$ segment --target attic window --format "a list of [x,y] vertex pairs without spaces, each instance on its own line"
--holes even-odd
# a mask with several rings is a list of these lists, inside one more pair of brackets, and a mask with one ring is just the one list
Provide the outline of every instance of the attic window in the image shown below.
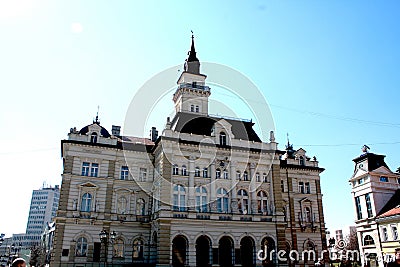
[[381,182],[388,182],[388,177],[385,176],[381,176],[380,179]]
[[223,132],[221,132],[220,135],[220,145],[225,146],[226,146],[226,134]]
[[305,164],[304,157],[301,156],[299,161],[301,166],[304,166]]
[[94,132],[91,134],[91,138],[90,142],[93,143],[97,143],[97,134],[98,133]]

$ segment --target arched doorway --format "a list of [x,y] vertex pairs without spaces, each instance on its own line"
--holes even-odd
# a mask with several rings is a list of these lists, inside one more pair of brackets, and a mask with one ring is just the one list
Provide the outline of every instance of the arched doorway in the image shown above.
[[205,267],[210,266],[210,254],[211,242],[208,237],[203,235],[196,239],[196,266],[201,267]]
[[230,237],[224,236],[219,241],[219,261],[220,267],[229,267],[233,266],[233,244],[234,244],[232,239]]
[[275,250],[275,244],[274,240],[270,237],[266,237],[262,240],[261,245],[262,249],[267,255],[266,260],[263,260],[262,262],[262,266],[267,267],[271,267],[275,266],[276,258],[276,253],[271,253],[272,250]]
[[172,266],[175,267],[184,267],[186,262],[187,242],[186,238],[183,236],[178,236],[173,239],[172,246]]
[[241,263],[243,267],[251,267],[255,266],[254,255],[254,242],[252,238],[247,236],[241,239],[240,245]]

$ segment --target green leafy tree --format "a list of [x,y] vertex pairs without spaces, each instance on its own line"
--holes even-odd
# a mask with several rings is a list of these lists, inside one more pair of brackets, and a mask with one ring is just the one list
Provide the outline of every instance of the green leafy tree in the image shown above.
[[29,262],[30,266],[40,267],[45,265],[46,252],[45,251],[44,247],[40,246],[33,246],[31,249],[31,253],[30,260]]

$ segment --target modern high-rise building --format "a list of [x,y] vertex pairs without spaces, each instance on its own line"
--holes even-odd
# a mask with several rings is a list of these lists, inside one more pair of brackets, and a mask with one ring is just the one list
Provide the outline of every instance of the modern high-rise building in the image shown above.
[[41,244],[42,235],[46,227],[55,217],[58,206],[60,194],[60,190],[58,185],[57,185],[53,187],[44,187],[38,190],[33,190],[32,195],[30,206],[29,215],[27,224],[26,231],[22,244],[23,248],[29,248],[33,246]]
[[[280,266],[313,264],[326,248],[325,226],[320,181],[320,174],[324,169],[320,168],[315,157],[308,157],[304,149],[295,150],[289,142],[285,150],[279,150],[272,131],[268,140],[261,140],[254,129],[252,121],[211,115],[208,108],[211,89],[206,82],[206,75],[200,73],[200,65],[192,38],[192,45],[182,73],[179,78],[173,98],[176,114],[172,119],[167,118],[165,127],[159,137],[156,130],[152,129],[151,139],[120,135],[119,128],[114,126],[111,133],[96,120],[79,130],[71,129],[67,140],[62,140],[63,173],[59,208],[57,212],[54,248],[51,260],[51,266],[127,266],[224,266]],[[296,260],[284,260],[280,250],[287,252],[291,250],[298,251],[301,256]],[[303,251],[313,251],[315,255],[302,256]]]

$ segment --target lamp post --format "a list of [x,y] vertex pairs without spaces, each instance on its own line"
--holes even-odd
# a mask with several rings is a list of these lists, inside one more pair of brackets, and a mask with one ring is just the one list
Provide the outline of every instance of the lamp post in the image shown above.
[[116,233],[117,232],[113,231],[110,233],[105,229],[103,228],[99,234],[100,240],[101,242],[104,246],[105,257],[104,258],[104,266],[108,265],[107,264],[108,256],[108,245],[113,243],[116,237]]

